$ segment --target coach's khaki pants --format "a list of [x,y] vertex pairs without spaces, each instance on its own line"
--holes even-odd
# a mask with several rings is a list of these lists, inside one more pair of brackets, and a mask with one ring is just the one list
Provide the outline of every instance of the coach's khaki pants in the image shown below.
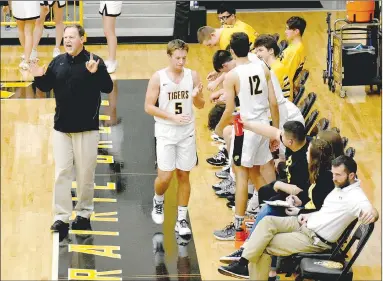
[[283,217],[267,216],[260,221],[245,246],[242,256],[248,260],[249,260],[249,268],[250,280],[268,280],[268,275],[271,264],[271,255],[276,256],[288,256],[296,253],[305,252],[322,252],[332,247],[320,242],[316,245],[313,244],[313,237],[315,237],[315,233],[304,226],[300,225],[296,217]]
[[75,161],[75,167],[77,187],[76,192],[78,200],[75,209],[77,215],[86,218],[90,217],[94,208],[93,200],[94,194],[94,184],[95,170],[97,162],[97,157],[99,137],[99,131],[90,131],[79,133],[64,133],[53,130],[53,146],[55,162],[55,177],[54,200],[54,221],[61,220],[68,224],[72,211],[72,201],[71,192],[73,176],[73,165]]

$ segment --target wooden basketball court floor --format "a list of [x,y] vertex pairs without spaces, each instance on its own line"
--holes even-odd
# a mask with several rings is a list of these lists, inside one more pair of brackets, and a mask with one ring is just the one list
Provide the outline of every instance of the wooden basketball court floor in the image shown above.
[[[54,108],[54,100],[36,96],[29,89],[30,84],[7,84],[20,88],[11,98],[1,100],[1,276],[1,280],[51,280],[57,268],[57,254],[49,228],[52,221],[52,191],[54,175],[54,164],[52,152],[52,131]],[[252,25],[258,33],[279,33],[283,37],[286,20],[293,15],[303,16],[307,21],[308,25],[305,32],[304,41],[308,55],[305,67],[311,72],[306,85],[306,94],[313,91],[319,95],[314,107],[319,110],[319,118],[324,117],[329,118],[331,127],[337,126],[341,131],[341,135],[349,138],[349,146],[356,148],[356,157],[359,170],[358,175],[365,191],[374,206],[381,212],[381,95],[366,95],[364,87],[350,87],[347,99],[342,99],[336,94],[329,92],[322,80],[322,71],[325,67],[327,37],[326,32],[325,11],[301,12],[273,12],[239,13],[237,17]],[[217,273],[219,257],[231,253],[234,249],[233,242],[220,242],[214,239],[212,232],[223,227],[232,220],[233,214],[212,192],[211,185],[218,181],[214,175],[215,170],[204,160],[217,152],[217,147],[211,144],[210,133],[207,128],[207,115],[212,105],[208,101],[205,108],[197,113],[198,146],[199,164],[191,174],[192,193],[190,201],[189,214],[193,230],[193,238],[199,270],[178,276],[208,280],[232,280]],[[117,54],[119,65],[117,72],[111,76],[119,81],[126,80],[149,79],[153,72],[165,66],[167,62],[165,48],[161,43],[149,45],[119,45]],[[371,237],[354,267],[354,280],[381,280],[381,220],[379,220]],[[19,58],[22,51],[20,47],[12,46],[1,46],[1,81],[7,83],[33,80],[27,73],[22,73],[18,68]],[[197,70],[203,79],[212,69],[211,58],[215,51],[196,44],[191,44],[188,62],[188,67]],[[40,46],[39,51],[41,63],[49,64],[52,47]],[[89,50],[105,58],[107,54],[107,46],[86,46]],[[129,227],[139,227],[145,219],[134,219],[135,225],[126,226],[119,234],[129,240]],[[138,247],[129,260],[140,259],[140,237],[134,237]],[[118,265],[96,270],[101,271],[111,271],[114,276],[120,277]],[[215,14],[208,14],[208,25],[219,26]],[[167,206],[173,206],[174,211],[175,196],[170,192],[167,196]],[[110,212],[103,218],[114,220],[116,213],[101,209],[95,212]],[[108,182],[119,182],[116,178],[99,182],[108,191]],[[152,186],[145,186],[146,197],[152,197]],[[108,156],[100,156],[99,164],[108,164]],[[345,17],[343,12],[333,12],[333,19]],[[136,110],[143,110],[142,97],[136,106]],[[119,210],[118,215],[119,219],[130,215]],[[152,264],[152,261],[138,260],[139,264]],[[155,278],[156,274],[143,276],[140,278]],[[87,276],[80,280],[92,280],[95,276]],[[172,252],[176,252],[175,248],[165,241]],[[135,95],[145,95],[144,87],[139,87],[143,91]],[[173,224],[168,222],[166,229],[171,229]],[[138,185],[140,178],[132,181]],[[151,154],[148,163],[154,160]],[[205,91],[206,100],[210,92]],[[125,140],[125,144],[129,146],[129,140]],[[99,174],[104,177],[112,174]],[[145,243],[153,243],[147,239]],[[110,232],[108,228],[102,229]]]

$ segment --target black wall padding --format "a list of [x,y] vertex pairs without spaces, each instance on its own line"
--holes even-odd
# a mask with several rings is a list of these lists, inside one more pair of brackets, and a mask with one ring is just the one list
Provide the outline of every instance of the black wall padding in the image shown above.
[[174,24],[174,31],[173,35],[174,39],[180,39],[186,42],[188,39],[189,25],[190,3],[189,1],[176,1],[175,21]]

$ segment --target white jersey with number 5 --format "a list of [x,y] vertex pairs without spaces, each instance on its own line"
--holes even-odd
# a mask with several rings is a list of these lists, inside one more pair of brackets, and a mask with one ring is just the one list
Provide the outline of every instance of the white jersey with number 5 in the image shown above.
[[[194,123],[193,100],[192,94],[193,90],[193,83],[192,72],[190,69],[184,68],[183,73],[183,77],[180,83],[176,84],[168,77],[167,72],[167,68],[158,71],[160,78],[160,91],[158,99],[158,107],[163,110],[170,113],[175,114],[181,114],[190,115],[191,118],[189,124]],[[180,125],[170,120],[166,120],[158,117],[154,117],[155,121],[163,124],[176,125]]]
[[241,118],[249,120],[268,120],[267,112],[269,108],[268,93],[268,89],[267,82],[264,70],[262,64],[248,63],[249,64],[239,65],[234,68],[234,70],[237,74],[239,78],[239,93],[237,94],[240,102],[240,110]]

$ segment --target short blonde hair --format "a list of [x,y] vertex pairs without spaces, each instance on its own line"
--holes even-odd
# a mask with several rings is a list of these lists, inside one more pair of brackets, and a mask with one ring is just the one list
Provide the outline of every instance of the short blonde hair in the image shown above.
[[215,30],[213,27],[207,26],[203,26],[198,29],[197,34],[198,41],[201,45],[205,40],[209,40],[211,35],[212,34],[216,31]]
[[189,51],[189,47],[187,43],[179,39],[175,39],[171,41],[170,41],[167,46],[167,54],[171,56],[177,50],[184,50],[187,52]]

